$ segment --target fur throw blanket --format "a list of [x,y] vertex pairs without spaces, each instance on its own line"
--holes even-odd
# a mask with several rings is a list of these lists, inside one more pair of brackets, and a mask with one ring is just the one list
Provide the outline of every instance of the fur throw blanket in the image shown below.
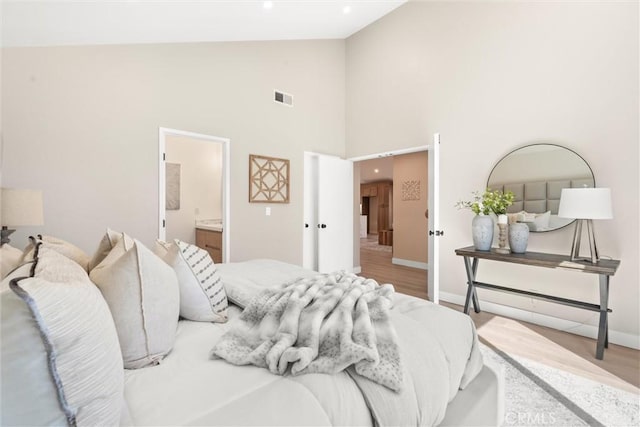
[[358,374],[398,392],[403,384],[403,369],[395,330],[389,316],[394,293],[393,285],[380,286],[373,280],[360,277],[350,273],[339,272],[300,278],[278,287],[265,290],[249,303],[238,320],[231,325],[230,329],[216,344],[211,353],[211,358],[221,358],[233,364],[244,365],[250,364],[269,369],[272,373],[282,375],[289,371],[294,375],[308,373],[336,373],[353,365]]

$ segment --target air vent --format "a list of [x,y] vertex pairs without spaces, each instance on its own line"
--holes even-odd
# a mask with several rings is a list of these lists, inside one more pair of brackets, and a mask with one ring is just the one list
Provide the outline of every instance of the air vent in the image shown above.
[[293,96],[289,94],[276,90],[274,92],[274,102],[293,107]]

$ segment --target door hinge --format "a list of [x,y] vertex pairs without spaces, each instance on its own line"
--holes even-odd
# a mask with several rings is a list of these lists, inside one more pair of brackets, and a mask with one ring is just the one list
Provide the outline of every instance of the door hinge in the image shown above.
[[435,232],[431,230],[429,232],[429,236],[431,236],[435,235],[437,237],[443,236],[444,235],[444,231],[442,230],[436,230]]
[[164,218],[162,221],[162,227],[165,228],[166,228],[166,221]]
[[166,153],[163,153],[163,161],[166,161]]

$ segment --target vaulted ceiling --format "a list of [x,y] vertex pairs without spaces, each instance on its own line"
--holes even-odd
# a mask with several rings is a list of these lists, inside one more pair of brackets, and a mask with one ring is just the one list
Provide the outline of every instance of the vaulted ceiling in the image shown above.
[[408,0],[284,0],[263,1],[251,0],[73,0],[2,0],[2,46],[36,46],[159,43],[223,41],[322,39],[344,39],[397,8]]

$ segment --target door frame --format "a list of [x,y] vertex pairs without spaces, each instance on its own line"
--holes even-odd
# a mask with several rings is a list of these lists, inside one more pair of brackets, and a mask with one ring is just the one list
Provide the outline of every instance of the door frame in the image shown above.
[[[427,266],[428,274],[428,278],[427,289],[429,300],[435,303],[439,303],[439,275],[437,275],[439,254],[437,249],[428,251],[428,262]],[[434,134],[434,141],[432,145],[425,145],[383,152],[349,158],[347,159],[355,163],[360,161],[393,156],[418,152],[427,151],[430,158],[434,149],[433,145],[439,140],[439,134]],[[437,205],[439,201],[438,199],[439,189],[436,184],[439,180],[439,171],[438,162],[436,158],[436,166],[433,171],[429,168],[428,192],[429,200],[429,230],[434,230],[433,225],[433,218],[436,218],[437,213],[434,213],[432,206]],[[428,236],[428,240],[429,250],[433,246],[432,241],[436,236]],[[436,269],[431,267],[436,265]]]
[[[440,134],[436,132],[433,136],[433,142],[428,151],[428,162],[429,166],[428,175],[428,198],[429,202],[428,219],[428,226],[429,232],[428,241],[429,265],[434,267],[428,269],[428,298],[434,303],[439,304],[439,269],[440,247],[438,237],[443,235],[441,230],[439,230],[440,224],[439,220],[440,214],[439,210],[440,168],[439,164],[440,154]],[[434,205],[437,209],[431,209]]]
[[230,232],[231,228],[230,213],[230,139],[187,131],[169,128],[159,127],[158,136],[159,143],[158,158],[159,171],[158,188],[159,193],[158,216],[158,239],[162,240],[166,240],[166,218],[165,214],[166,206],[166,176],[164,167],[166,150],[166,140],[167,136],[182,136],[209,142],[222,144],[222,205],[223,249],[223,262],[230,262]]

